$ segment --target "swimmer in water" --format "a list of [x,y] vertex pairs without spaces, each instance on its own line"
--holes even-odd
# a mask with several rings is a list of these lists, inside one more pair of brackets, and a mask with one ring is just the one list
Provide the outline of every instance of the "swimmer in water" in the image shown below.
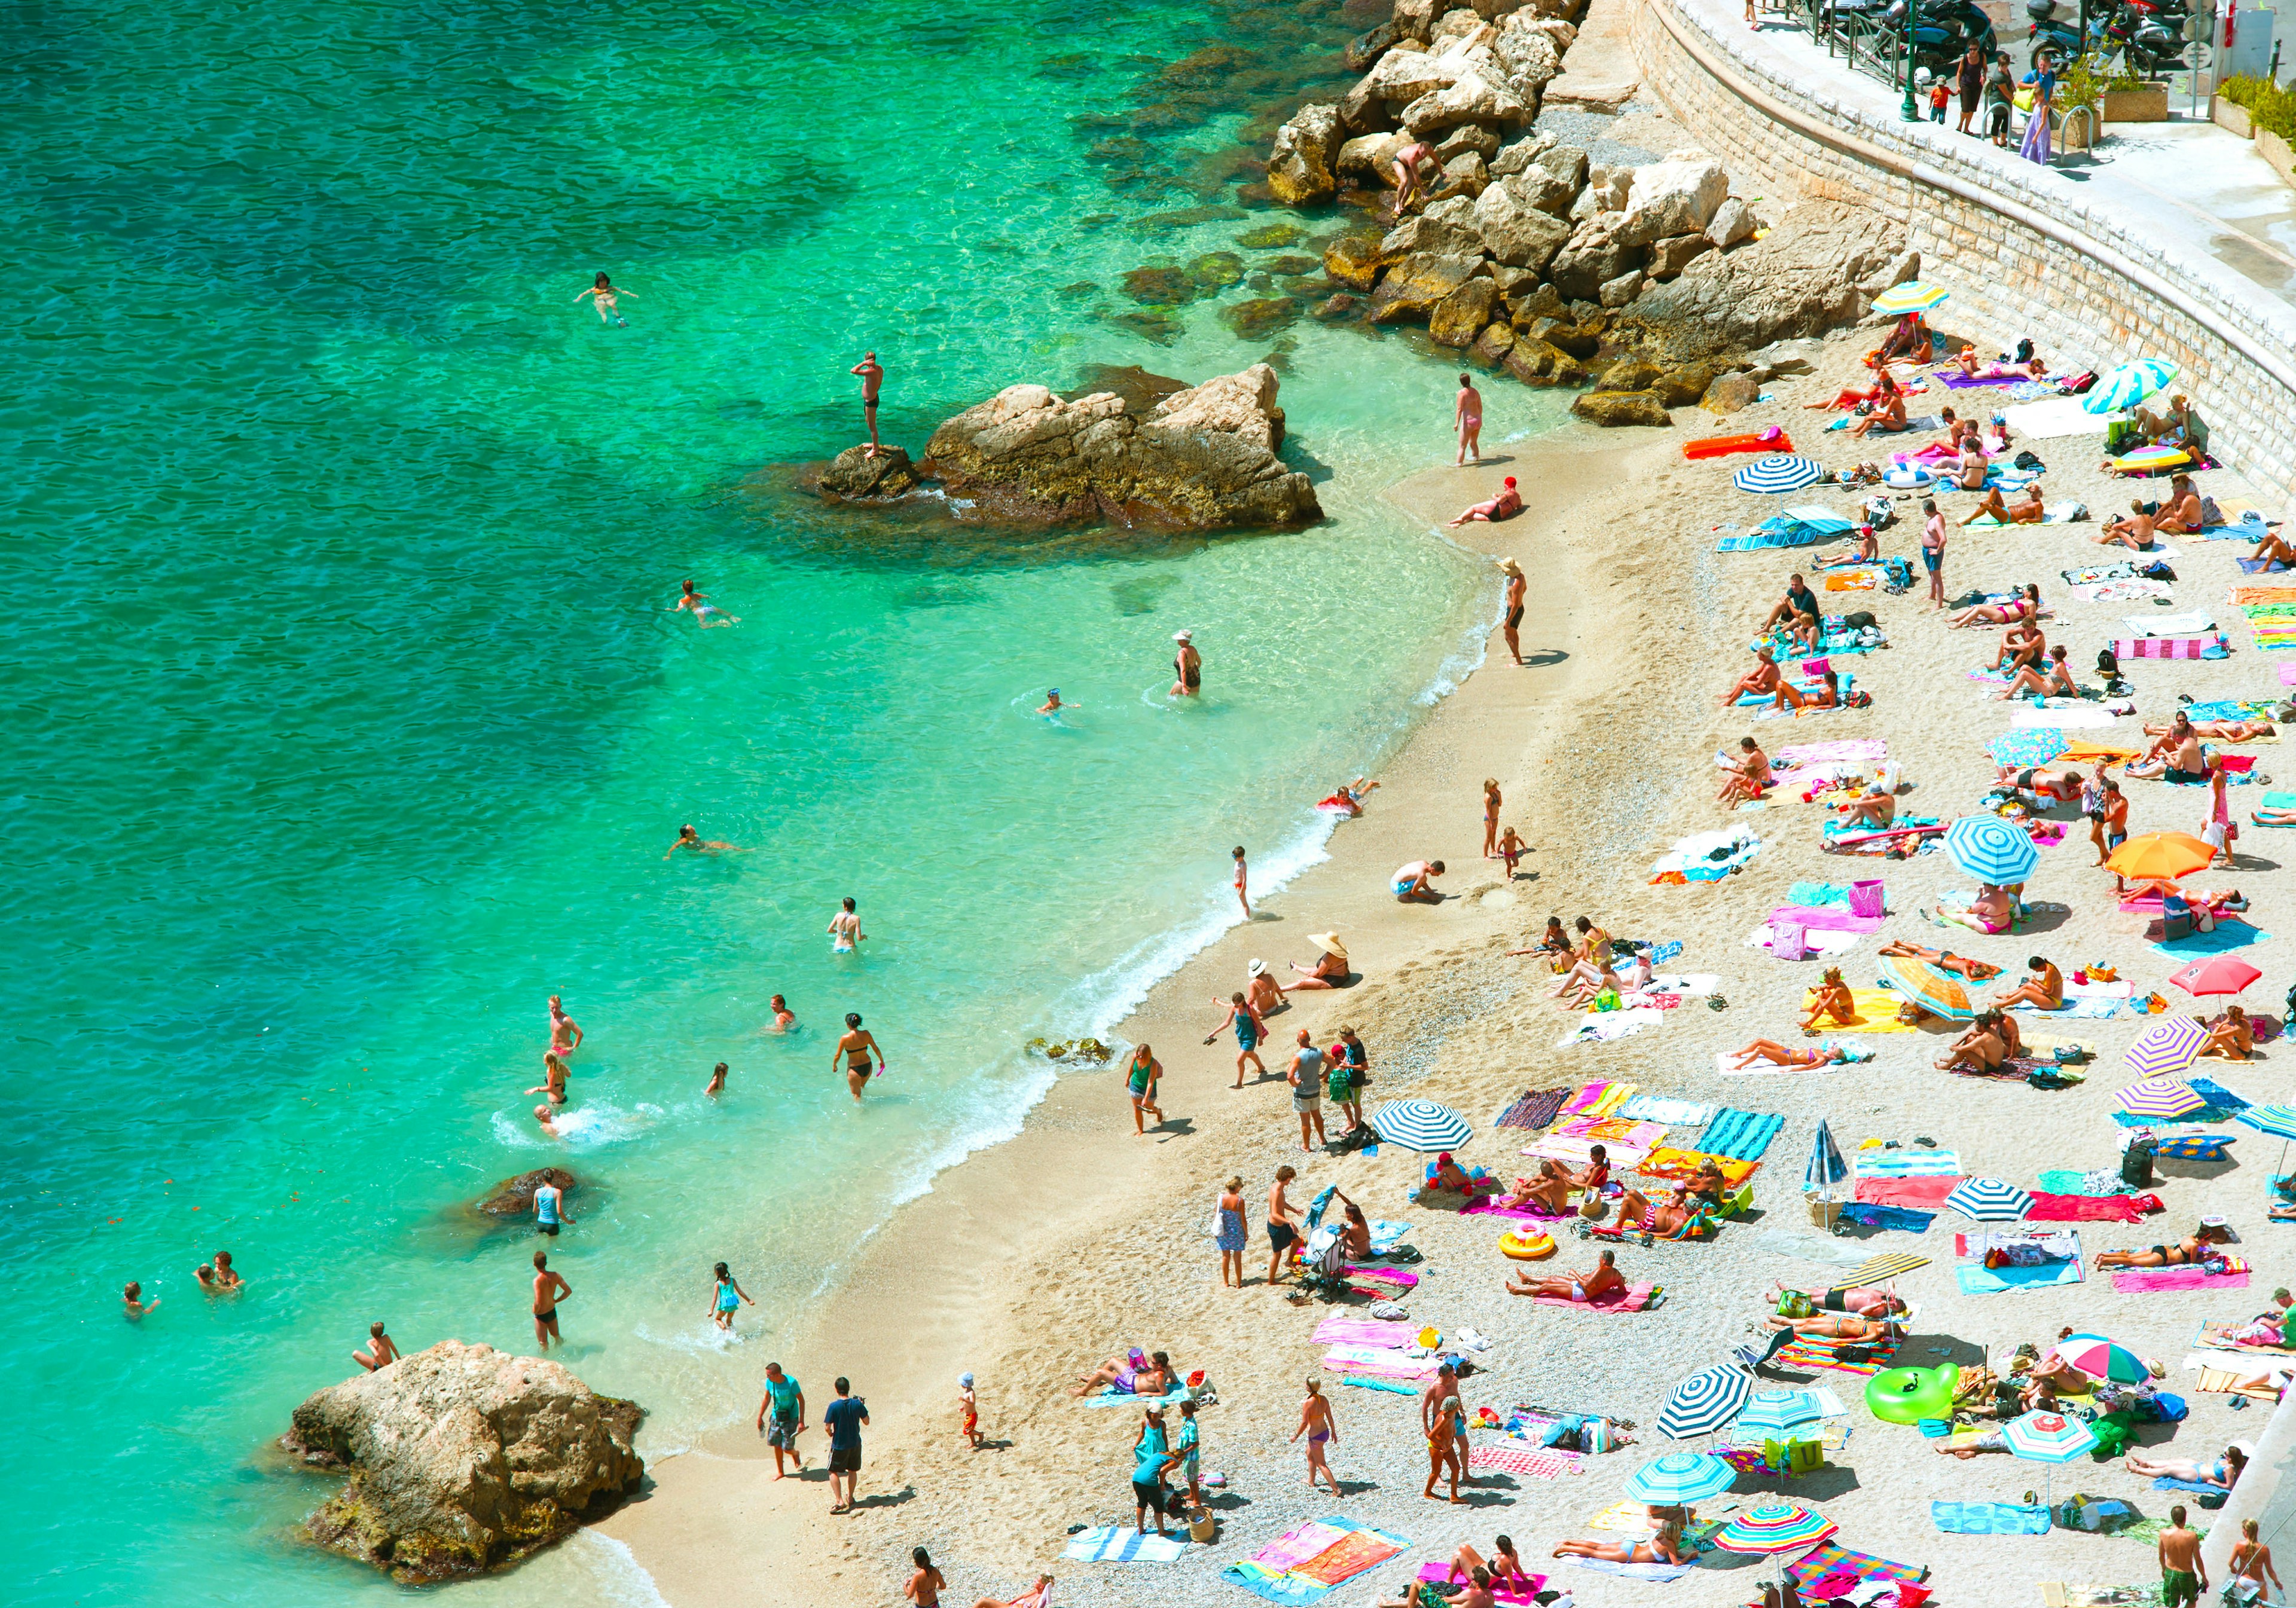
[[1066,707],[1074,706],[1063,704],[1057,688],[1049,690],[1046,702],[1038,707],[1036,712],[1041,715],[1050,715],[1057,714]]
[[533,1114],[545,1135],[554,1139],[564,1137],[555,1124],[550,1106],[545,1104],[533,1107]]
[[1185,629],[1175,633],[1174,640],[1177,645],[1175,658],[1176,681],[1168,695],[1174,697],[1193,697],[1200,694],[1202,665],[1201,655],[1193,644],[1192,631]]
[[774,1018],[772,1025],[765,1031],[774,1033],[785,1033],[796,1024],[794,1014],[790,1010],[783,995],[776,993],[771,997],[769,1003]]
[[582,1043],[584,1036],[582,1029],[563,1009],[561,995],[549,996],[548,1005],[552,1026],[550,1049],[563,1060],[570,1059],[571,1055]]
[[389,1366],[399,1359],[400,1354],[393,1340],[387,1335],[384,1322],[377,1320],[370,1326],[371,1346],[369,1351],[352,1352],[352,1359],[364,1371],[373,1372]]
[[832,953],[854,953],[858,942],[865,940],[857,911],[856,900],[849,895],[841,900],[841,910],[833,917],[826,930],[832,936]]
[[668,861],[682,849],[702,853],[750,852],[726,841],[700,839],[695,828],[692,824],[682,825],[676,837],[664,857]]
[[635,296],[634,292],[614,287],[606,273],[600,272],[596,275],[594,285],[578,293],[575,299],[578,301],[586,297],[592,298],[603,324],[610,321],[621,327],[627,328],[627,321],[619,314],[617,298],[620,293]]
[[143,1316],[156,1310],[160,1303],[160,1299],[156,1298],[147,1303],[141,1299],[140,1283],[130,1281],[125,1286],[123,1294],[124,1314],[129,1321],[139,1321]]
[[554,1049],[545,1053],[545,1084],[528,1088],[521,1092],[529,1095],[538,1092],[545,1093],[553,1105],[564,1105],[567,1100],[567,1065],[560,1052]]
[[726,614],[715,605],[707,601],[705,594],[699,593],[693,580],[687,579],[682,582],[681,596],[673,608],[673,611],[691,611],[701,629],[708,629],[714,625],[730,625],[739,623],[740,617]]
[[716,1064],[710,1081],[704,1091],[707,1096],[715,1097],[723,1091],[729,1069],[727,1064],[723,1062]]
[[871,1033],[862,1027],[863,1017],[858,1013],[849,1013],[845,1018],[848,1031],[838,1041],[833,1056],[833,1065],[839,1057],[842,1057],[850,1091],[857,1104],[860,1100],[867,1080],[873,1073],[881,1076],[885,1069],[882,1050]]
[[215,1286],[221,1291],[236,1291],[244,1286],[244,1278],[235,1271],[230,1252],[218,1250],[214,1256],[213,1264]]

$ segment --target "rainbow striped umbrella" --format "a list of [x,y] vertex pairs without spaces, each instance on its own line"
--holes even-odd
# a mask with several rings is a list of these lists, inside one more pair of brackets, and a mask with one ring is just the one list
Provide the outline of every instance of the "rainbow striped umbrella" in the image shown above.
[[1972,1020],[1977,1013],[1964,978],[1957,973],[1943,970],[1930,962],[1904,957],[1883,957],[1879,967],[1883,983],[1934,1014],[1953,1020]]
[[1876,297],[1871,305],[1873,311],[1890,315],[1928,312],[1949,300],[1950,291],[1930,282],[1916,280],[1896,285]]
[[1715,1546],[1734,1553],[1772,1555],[1808,1550],[1834,1535],[1839,1526],[1820,1514],[1789,1501],[1760,1504],[1742,1513],[1713,1538]]
[[2125,1065],[2142,1079],[2170,1077],[2192,1066],[2209,1036],[2203,1025],[2190,1017],[2178,1016],[2167,1019],[2144,1029],[2124,1054]]
[[2204,1108],[2209,1102],[2184,1083],[2167,1076],[2147,1077],[2120,1090],[2116,1098],[2121,1109],[2132,1114],[2169,1121]]

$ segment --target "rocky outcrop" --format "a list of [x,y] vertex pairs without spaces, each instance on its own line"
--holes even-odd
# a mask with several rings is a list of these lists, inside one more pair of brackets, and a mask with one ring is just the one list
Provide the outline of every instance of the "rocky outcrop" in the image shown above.
[[1617,229],[1618,237],[1628,244],[1646,246],[1667,237],[1703,233],[1728,193],[1728,176],[1718,162],[1666,160],[1632,170],[1628,182],[1624,215]]
[[645,1470],[631,1442],[643,1414],[634,1403],[598,1395],[559,1364],[448,1340],[370,1375],[320,1391],[297,1408],[283,1445],[314,1468],[348,1471],[348,1484],[305,1522],[315,1540],[416,1584],[474,1575],[508,1563],[604,1515],[638,1487]]
[[578,1186],[575,1176],[562,1169],[552,1167],[529,1171],[500,1182],[473,1205],[475,1210],[485,1216],[505,1219],[528,1218],[534,1212],[534,1192],[545,1184],[555,1186],[569,1199]]
[[1486,188],[1474,204],[1473,221],[1483,249],[1498,263],[1544,273],[1572,234],[1571,227],[1538,203],[1545,190],[1538,181],[1549,176],[1534,168],[1535,179],[1520,172],[1502,178]]
[[865,443],[847,448],[819,473],[817,486],[824,495],[836,501],[885,501],[904,495],[916,487],[921,480],[905,448],[887,446],[873,455]]
[[1652,391],[1594,391],[1580,396],[1572,403],[1571,412],[1603,428],[1636,425],[1665,427],[1672,423],[1662,400]]
[[1404,257],[1387,269],[1372,295],[1371,321],[1383,324],[1427,318],[1440,302],[1484,269],[1480,258],[1468,256],[1420,255]]
[[1269,159],[1267,180],[1276,200],[1284,206],[1303,207],[1329,199],[1337,192],[1337,181],[1331,167],[1342,140],[1337,106],[1329,104],[1306,105],[1277,131]]
[[926,468],[977,516],[1053,523],[1093,519],[1183,529],[1300,526],[1322,516],[1308,477],[1286,469],[1275,453],[1283,432],[1275,374],[1264,363],[1170,396],[1144,415],[1135,413],[1121,396],[1105,392],[1065,401],[1040,385],[1014,385],[940,425],[928,448]]
[[1728,252],[1712,252],[1689,264],[1677,278],[1653,287],[1622,312],[1618,327],[1669,361],[1677,363],[1759,347],[1779,339],[1814,335],[1861,316],[1870,298],[1866,286],[1901,262],[1903,229],[1877,212],[1841,203],[1812,201],[1798,207],[1761,240]]

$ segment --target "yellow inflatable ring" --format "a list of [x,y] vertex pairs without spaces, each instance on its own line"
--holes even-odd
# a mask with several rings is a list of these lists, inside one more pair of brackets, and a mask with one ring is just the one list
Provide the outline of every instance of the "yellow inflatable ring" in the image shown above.
[[1504,1255],[1514,1260],[1538,1261],[1553,1256],[1556,1249],[1554,1240],[1545,1234],[1526,1235],[1512,1230],[1500,1234],[1498,1246]]

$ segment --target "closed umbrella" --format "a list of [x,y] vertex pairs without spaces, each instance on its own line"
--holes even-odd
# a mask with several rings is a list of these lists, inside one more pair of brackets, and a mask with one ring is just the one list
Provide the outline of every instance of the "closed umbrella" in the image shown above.
[[2025,1218],[2035,1204],[2030,1193],[1998,1179],[1973,1178],[1964,1180],[1945,1197],[1944,1205],[1978,1221],[2015,1221]]
[[1806,1171],[1805,1192],[1816,1192],[1824,1199],[1830,1200],[1831,1187],[1849,1178],[1849,1171],[1831,1134],[1829,1122],[1821,1118],[1816,1135],[1812,1157]]
[[1431,1100],[1414,1098],[1387,1103],[1373,1114],[1371,1125],[1382,1139],[1415,1151],[1432,1152],[1456,1148],[1466,1143],[1473,1130],[1456,1112]]
[[1950,291],[1930,282],[1915,280],[1894,286],[1875,298],[1871,305],[1873,311],[1892,316],[1931,311],[1949,299]]
[[1787,1433],[1801,1426],[1842,1412],[1840,1403],[1808,1389],[1764,1390],[1754,1393],[1737,1418],[1736,1428],[1740,1437]]
[[1625,1484],[1626,1497],[1652,1506],[1686,1506],[1728,1490],[1735,1481],[1736,1471],[1718,1457],[1704,1453],[1680,1451],[1666,1454],[1644,1465]]
[[1978,1012],[1964,978],[1958,973],[1944,970],[1929,962],[1908,957],[1882,957],[1878,967],[1883,982],[1935,1015],[1954,1020],[1972,1020]]
[[1735,470],[1731,480],[1739,490],[1759,494],[1781,495],[1810,485],[1825,477],[1824,468],[1816,460],[1797,454],[1776,453],[1761,456]]
[[2122,1383],[2138,1383],[2150,1379],[2151,1372],[2145,1362],[2135,1353],[2100,1335],[2077,1335],[2057,1343],[2055,1349],[2062,1359],[2095,1378]]
[[1981,813],[1960,817],[1951,824],[1945,837],[1948,854],[1964,872],[1991,885],[2006,886],[2021,883],[2030,876],[2038,861],[2038,851],[2028,833],[1996,814]]
[[2188,834],[2175,832],[2147,833],[2124,842],[2108,859],[2106,868],[2127,878],[2172,880],[2208,867],[2215,860],[2215,851],[2208,845]]
[[2169,981],[2195,997],[2237,994],[2261,977],[2261,971],[2234,955],[2215,955],[2191,963],[2170,975]]
[[2102,375],[2083,398],[2083,410],[2092,414],[2104,414],[2130,408],[2168,386],[2180,372],[2177,364],[2163,359],[2144,358],[2117,365]]
[[[2005,1448],[2019,1457],[2052,1465],[2066,1463],[2096,1447],[2098,1439],[2085,1422],[2056,1413],[2035,1410],[2008,1423],[2001,1431]],[[2049,1476],[2045,1476],[2045,1500],[2053,1494],[2048,1489]]]
[[1659,1433],[1671,1440],[1685,1440],[1709,1434],[1732,1420],[1744,1406],[1752,1390],[1752,1377],[1743,1367],[1732,1364],[1717,1364],[1695,1372],[1675,1387],[1660,1411],[1657,1425]]
[[2206,1028],[2190,1017],[2170,1017],[2144,1029],[2124,1054],[2124,1065],[2141,1078],[2172,1077],[2193,1065],[2208,1038]]
[[2120,1090],[2115,1098],[2120,1108],[2131,1114],[2166,1121],[2175,1119],[2206,1107],[2207,1101],[2184,1083],[2166,1075],[2145,1078]]

